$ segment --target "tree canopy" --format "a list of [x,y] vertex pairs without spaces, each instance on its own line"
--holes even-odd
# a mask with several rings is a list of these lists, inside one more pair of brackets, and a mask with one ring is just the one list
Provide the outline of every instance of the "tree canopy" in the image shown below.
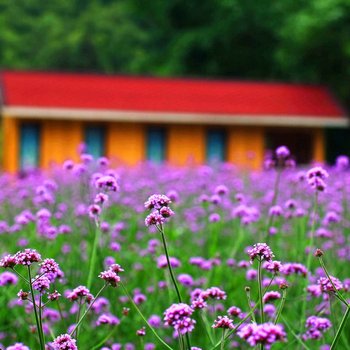
[[30,0],[0,0],[0,64],[3,68],[77,71],[164,76],[194,76],[238,79],[277,80],[327,84],[342,100],[345,105],[350,106],[350,93],[347,85],[350,74],[350,2],[346,0],[287,0],[281,1],[259,0],[155,0],[151,1],[131,0],[54,0],[47,1]]

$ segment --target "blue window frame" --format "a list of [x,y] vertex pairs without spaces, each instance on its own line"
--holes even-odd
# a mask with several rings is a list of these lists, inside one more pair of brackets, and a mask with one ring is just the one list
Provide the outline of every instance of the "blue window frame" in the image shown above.
[[165,160],[166,138],[166,133],[164,128],[160,127],[151,127],[147,129],[147,135],[146,154],[147,160],[151,161],[155,163],[160,163]]
[[85,129],[85,139],[86,151],[90,154],[95,158],[101,157],[105,155],[105,128],[102,126],[87,126]]
[[37,168],[39,165],[40,140],[40,129],[39,125],[35,124],[22,124],[20,127],[20,170],[28,170]]
[[226,134],[224,130],[216,129],[212,129],[214,130],[208,130],[207,134],[206,147],[206,158],[207,162],[222,162],[226,160]]

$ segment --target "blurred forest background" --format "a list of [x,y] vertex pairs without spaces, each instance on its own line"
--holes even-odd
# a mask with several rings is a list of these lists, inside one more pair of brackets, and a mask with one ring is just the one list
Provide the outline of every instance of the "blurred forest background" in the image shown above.
[[[273,80],[323,84],[329,86],[346,108],[350,108],[350,0],[344,0],[187,0],[52,0],[48,1],[30,0],[0,0],[0,64],[1,68],[76,71],[163,76],[178,76],[205,77],[230,79]],[[333,142],[341,142],[338,130]]]

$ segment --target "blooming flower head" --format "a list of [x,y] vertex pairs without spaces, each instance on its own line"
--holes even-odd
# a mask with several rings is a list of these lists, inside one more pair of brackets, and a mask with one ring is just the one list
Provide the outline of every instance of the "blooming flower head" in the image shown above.
[[257,243],[252,248],[248,250],[248,254],[250,258],[251,262],[252,262],[257,258],[260,260],[270,261],[273,259],[274,255],[269,246],[265,243]]
[[59,336],[54,339],[53,344],[54,350],[78,350],[78,349],[76,345],[76,340],[71,338],[72,337],[68,334],[64,334]]
[[276,156],[277,158],[281,159],[285,159],[289,157],[290,155],[290,150],[285,146],[281,146],[279,147],[275,150]]
[[190,317],[194,311],[189,305],[182,303],[177,304],[172,304],[164,313],[164,318],[165,324],[173,327],[175,331],[181,334],[184,334],[192,332],[194,328],[196,322]]
[[263,302],[266,303],[270,301],[279,299],[281,298],[281,294],[279,292],[275,291],[270,291],[266,293],[265,294],[263,297]]
[[11,272],[5,271],[5,272],[0,274],[0,286],[10,285],[14,285],[17,284],[18,280],[18,276]]
[[117,286],[121,279],[117,274],[117,273],[110,269],[109,270],[101,272],[99,276],[102,279],[107,283],[113,287],[117,287]]
[[319,317],[315,316],[312,316],[308,317],[305,324],[307,329],[306,333],[302,336],[304,340],[311,339],[318,339],[322,338],[324,331],[325,333],[328,329],[332,327],[332,325],[330,321],[326,318]]
[[85,299],[86,302],[89,303],[92,301],[93,297],[94,296],[90,293],[89,289],[84,286],[78,286],[71,292],[67,295],[67,298],[72,301],[75,301],[79,299]]
[[286,341],[286,334],[284,330],[282,325],[275,325],[269,322],[269,323],[258,324],[254,323],[243,326],[237,333],[239,337],[247,341],[250,346],[255,346],[259,344],[263,344],[266,349],[270,349],[272,345],[276,342],[281,341]]
[[171,201],[166,195],[158,194],[153,194],[155,195],[151,195],[145,203],[145,208],[150,210],[155,209],[159,210],[163,207],[168,207],[171,202]]
[[16,261],[15,256],[9,255],[5,255],[0,261],[0,267],[7,268],[11,268],[15,266],[16,265]]
[[96,182],[96,188],[100,190],[102,189],[102,190],[115,192],[119,191],[119,186],[115,177],[114,176],[106,175],[107,176],[102,176],[97,179]]
[[15,343],[15,344],[10,346],[5,349],[7,350],[30,350],[30,348],[26,346],[22,343]]
[[225,291],[224,291],[217,287],[210,287],[201,293],[200,296],[202,299],[206,300],[209,298],[219,300],[225,300],[227,296]]
[[33,288],[41,293],[43,293],[46,291],[50,288],[50,280],[45,276],[41,276],[34,279],[33,286]]
[[318,166],[313,168],[308,171],[306,175],[307,181],[311,188],[315,189],[317,191],[324,191],[326,187],[326,185],[325,181],[328,177],[329,175],[327,171],[321,167]]
[[107,325],[105,324],[112,325],[118,325],[120,322],[120,320],[115,316],[111,314],[103,314],[99,316],[96,322],[96,324],[97,326],[102,325]]
[[217,316],[219,317],[215,320],[213,326],[212,324],[212,328],[216,328],[233,329],[234,327],[233,322],[232,318],[231,320],[228,316]]
[[15,257],[16,264],[21,265],[26,265],[28,266],[35,262],[37,262],[41,261],[41,257],[39,253],[36,250],[32,249],[25,249],[24,251],[20,251],[15,254],[14,259]]
[[54,259],[44,259],[40,265],[40,271],[43,273],[56,273],[60,271],[59,266],[55,261]]
[[331,281],[327,278],[329,277],[321,277],[317,282],[320,287],[322,292],[334,292],[343,289],[343,285],[341,281],[335,277],[331,276],[330,277]]

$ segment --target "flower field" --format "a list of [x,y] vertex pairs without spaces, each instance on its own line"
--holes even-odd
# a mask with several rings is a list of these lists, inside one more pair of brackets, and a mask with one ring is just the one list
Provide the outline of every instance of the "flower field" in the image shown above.
[[79,164],[69,161],[47,172],[35,172],[17,177],[6,174],[1,175],[0,236],[1,240],[0,265],[0,349],[17,350],[92,350],[177,349],[181,350],[248,349],[350,349],[349,323],[350,253],[350,177],[348,157],[340,156],[333,167],[308,166],[298,168],[290,158],[288,149],[282,146],[265,162],[265,171],[247,171],[228,164],[180,168],[164,165],[143,164],[135,168],[111,169],[106,158],[95,160],[83,153]]

